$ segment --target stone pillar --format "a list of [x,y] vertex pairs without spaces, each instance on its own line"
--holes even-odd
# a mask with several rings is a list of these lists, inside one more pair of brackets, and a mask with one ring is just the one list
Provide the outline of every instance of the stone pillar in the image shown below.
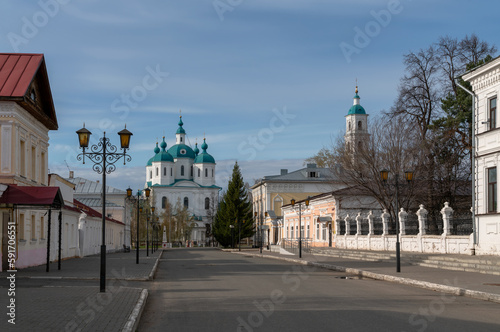
[[340,216],[337,216],[335,220],[335,237],[337,237],[337,235],[341,235],[339,233],[341,228],[341,224],[342,218],[341,220]]
[[362,235],[361,224],[362,221],[361,212],[358,212],[358,213],[355,219],[356,221],[356,225],[357,229],[356,233],[357,237],[358,235]]
[[453,212],[453,209],[449,206],[449,202],[445,202],[444,205],[445,205],[444,208],[440,211],[442,215],[443,221],[443,232],[442,236],[446,236],[450,235],[449,233],[449,229],[451,216]]
[[408,214],[409,213],[405,212],[404,208],[401,208],[399,214],[398,213],[399,218],[400,234],[400,235],[404,235],[406,234],[405,230],[405,226],[407,219]]
[[374,216],[372,211],[369,211],[369,213],[367,217],[368,221],[369,228],[368,235],[372,235],[374,234],[373,232]]
[[345,235],[350,235],[350,218],[349,214],[347,214],[344,220],[345,222],[345,226],[346,230]]
[[426,233],[426,227],[428,211],[425,209],[423,204],[422,203],[419,207],[419,209],[416,213],[416,214],[418,218],[419,227],[419,231],[418,235],[425,235]]
[[388,231],[389,227],[388,227],[390,215],[387,211],[387,209],[384,209],[382,215],[381,215],[383,227],[383,234],[381,235],[388,235]]
[[164,226],[163,229],[163,235],[162,244],[162,248],[167,248],[168,246],[166,232],[166,226]]

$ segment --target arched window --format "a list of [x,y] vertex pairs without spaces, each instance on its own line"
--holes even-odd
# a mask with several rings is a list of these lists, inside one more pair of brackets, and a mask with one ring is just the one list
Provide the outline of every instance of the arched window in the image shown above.
[[209,169],[205,168],[205,177],[208,177],[208,170]]
[[161,204],[163,209],[165,209],[167,204],[167,199],[164,195],[162,198],[162,204]]
[[184,176],[184,165],[181,165],[181,176]]
[[358,121],[358,129],[361,130],[362,128],[362,121]]
[[156,169],[156,176],[160,175],[158,174],[159,172],[159,170],[157,166]]
[[173,166],[171,169],[171,176],[173,176]]
[[189,206],[189,202],[188,197],[184,197],[184,207],[188,208]]
[[191,166],[190,171],[190,176],[193,177],[193,166]]
[[166,176],[167,174],[167,169],[165,166],[164,169],[163,175]]
[[180,141],[182,144],[183,140],[183,139],[184,138],[180,137]]
[[152,179],[152,171],[150,171],[150,179]]
[[348,129],[350,132],[351,128],[351,122],[348,122]]
[[214,177],[214,169],[212,169],[212,177]]
[[199,168],[198,170],[198,177],[202,176],[201,175],[201,172]]
[[211,198],[207,197],[205,199],[205,208],[207,211],[210,207],[210,199]]

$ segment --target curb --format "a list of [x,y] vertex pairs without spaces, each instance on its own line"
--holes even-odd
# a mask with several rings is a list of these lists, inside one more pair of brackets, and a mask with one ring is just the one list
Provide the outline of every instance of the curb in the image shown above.
[[135,331],[138,325],[141,316],[145,306],[148,295],[148,291],[145,289],[143,289],[139,298],[127,321],[122,330],[122,332],[131,332]]
[[162,256],[164,251],[162,249],[156,261],[154,266],[153,267],[152,271],[151,271],[147,280],[153,280],[154,278],[155,273],[156,273],[159,262]]
[[439,284],[411,279],[376,273],[358,269],[339,266],[289,258],[274,256],[270,256],[259,254],[253,254],[238,252],[234,252],[234,253],[246,256],[253,256],[263,258],[267,258],[291,262],[306,265],[318,267],[340,272],[344,272],[372,279],[397,283],[414,287],[460,296],[464,296],[480,300],[492,302],[500,304],[500,295],[486,292],[471,290],[459,287]]

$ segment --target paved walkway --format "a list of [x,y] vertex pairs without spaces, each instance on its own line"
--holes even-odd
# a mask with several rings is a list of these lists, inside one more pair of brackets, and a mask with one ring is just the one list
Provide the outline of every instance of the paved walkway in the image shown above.
[[[0,308],[4,308],[0,313],[0,331],[134,331],[146,302],[148,291],[144,288],[131,287],[131,280],[151,280],[163,251],[160,250],[146,257],[146,253],[144,249],[140,253],[140,264],[136,264],[136,252],[108,254],[106,262],[107,268],[107,281],[105,293],[99,293],[99,286],[100,256],[95,256],[71,259],[62,261],[62,269],[58,272],[56,263],[50,265],[50,272],[45,272],[45,265],[17,270],[16,279],[24,279],[23,284],[16,287],[14,297],[9,294],[10,285],[7,278],[10,274],[6,272],[0,273],[1,280],[0,285]],[[50,286],[24,286],[30,279],[53,279]],[[6,315],[10,310],[8,306],[11,300],[15,298],[15,326],[7,321],[13,317]],[[71,279],[71,286],[58,285],[58,279],[63,280]],[[95,284],[87,280],[96,280]],[[64,281],[64,285],[68,285],[68,281]]]
[[[329,256],[318,255],[314,255],[303,253],[302,258],[298,258],[298,255],[282,255],[275,253],[264,251],[262,257],[289,261],[317,266],[369,278],[394,282],[427,289],[484,300],[500,303],[500,276],[480,273],[457,271],[410,265],[402,262],[400,274],[396,272],[396,262],[379,261],[378,262],[348,259]],[[258,251],[251,251],[241,252],[235,251],[234,253],[256,256],[261,256]],[[492,257],[492,264],[500,264],[500,258]]]

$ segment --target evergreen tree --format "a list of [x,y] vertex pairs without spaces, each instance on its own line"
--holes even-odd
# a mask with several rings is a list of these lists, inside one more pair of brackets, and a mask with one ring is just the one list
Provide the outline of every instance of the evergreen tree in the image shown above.
[[[213,226],[213,234],[218,242],[225,247],[231,246],[231,230],[230,225],[234,225],[234,243],[237,244],[239,237],[243,238],[251,237],[254,233],[252,214],[252,205],[248,198],[248,193],[239,167],[236,161],[233,170],[232,177],[228,184],[228,188],[219,204],[219,208],[215,216],[215,220]],[[241,230],[241,236],[238,235]]]

